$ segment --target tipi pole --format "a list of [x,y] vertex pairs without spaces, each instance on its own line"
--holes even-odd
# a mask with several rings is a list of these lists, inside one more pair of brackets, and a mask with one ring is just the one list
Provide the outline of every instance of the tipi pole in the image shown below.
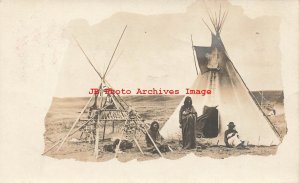
[[115,150],[115,158],[117,158],[117,154],[119,150],[122,139],[123,135],[123,134],[122,132],[121,138],[120,138]]
[[196,61],[195,54],[193,41],[192,36],[191,34],[191,39],[192,47],[193,55],[195,67],[197,75],[198,75],[198,71]]
[[219,13],[219,17],[217,23],[218,21],[218,28],[219,30],[221,26],[220,22],[221,24],[221,5],[220,3]]
[[106,69],[105,73],[104,73],[103,77],[104,79],[106,75],[109,68],[111,64],[111,62],[119,45],[120,42],[127,27],[127,26],[126,24],[125,28],[124,28],[122,33],[115,48],[113,53],[110,59],[109,64]]
[[59,144],[62,140],[61,138],[60,140],[59,140],[52,146],[41,155],[43,155],[49,152],[50,151]]
[[211,14],[212,14],[208,8],[208,14],[212,24],[215,30],[216,30],[215,24]]
[[262,104],[263,106],[264,98],[263,89],[262,91]]
[[98,126],[100,121],[100,117],[102,117],[102,114],[100,112],[96,115],[98,115],[97,119],[96,130],[95,145],[94,150],[94,154],[96,158],[98,157],[99,149],[99,136],[100,130]]
[[[103,101],[104,96],[103,95],[104,91],[103,93],[104,87],[103,87],[105,83],[104,81],[104,77],[102,80],[101,78],[102,87],[100,92],[101,92],[100,106],[100,110],[102,113]],[[103,136],[102,140],[104,141],[106,128],[106,121],[104,122],[103,131]]]
[[87,55],[84,51],[83,49],[75,37],[73,35],[73,38],[76,42],[78,46],[81,50],[90,64],[96,72],[100,77],[102,79],[103,78],[101,74],[100,74],[92,63],[88,56]]
[[[163,157],[163,156],[156,144],[149,133],[148,132],[146,128],[145,127],[144,125],[143,127],[147,135],[151,141],[155,148],[158,152],[161,157]],[[139,116],[137,116],[137,117],[140,123],[141,122],[143,123],[146,124],[140,120]]]
[[80,118],[88,106],[93,97],[92,95],[89,100],[85,106],[82,110],[81,112],[74,123],[73,124],[71,128],[67,134],[62,141],[60,145],[56,151],[59,151],[66,140],[70,134],[71,132],[78,122]]
[[[224,14],[224,20],[222,17],[222,20],[221,25],[223,25],[226,19],[228,14],[228,9],[225,13],[224,11],[225,16]],[[219,34],[222,30],[223,26],[221,26],[219,31]]]
[[99,150],[99,136],[100,130],[98,127],[96,130],[95,144],[94,151],[94,155],[97,159],[98,156]]
[[213,32],[212,31],[206,22],[202,19],[203,22],[207,27],[210,31],[212,34]]
[[103,132],[102,140],[103,142],[105,138],[106,126],[106,121],[107,123],[106,119],[104,123]]
[[163,157],[163,156],[156,144],[146,129],[146,133],[149,138],[154,146],[155,148],[158,152],[161,157]]
[[[115,95],[111,95],[114,97],[111,97],[115,99],[113,100],[115,100],[119,103],[123,110],[127,110],[126,109],[120,101]],[[128,104],[117,94],[117,95],[123,102],[124,103],[125,103],[128,108]]]
[[[120,99],[128,108],[129,106],[122,98],[122,96],[121,98],[119,94],[113,95],[115,94],[111,95],[113,97],[111,98],[117,100],[117,101],[124,110],[125,110],[125,108],[121,103],[119,100]],[[113,89],[113,88],[108,82],[105,78],[104,80],[105,84],[109,87]],[[119,99],[115,96],[117,95],[119,98]]]
[[[121,103],[119,100],[120,99],[128,108],[129,106],[126,102],[126,100],[125,102],[119,94],[116,94],[116,96],[115,95],[111,95],[116,98],[115,99],[119,102],[121,106],[125,109],[125,108]],[[107,83],[109,82],[105,79],[104,78],[105,83],[111,88],[114,88],[109,84],[111,83]],[[117,96],[119,97],[119,99],[116,97]]]
[[[101,92],[103,89],[102,77],[99,78],[101,78],[101,82],[98,88],[100,92],[97,97],[97,102],[99,99],[98,100],[100,94],[100,99],[99,106],[97,106],[100,110],[102,106],[102,93]],[[98,116],[99,118],[100,113]]]
[[217,34],[218,30],[218,24],[217,13],[215,11],[215,24],[216,30],[215,28]]
[[[105,72],[103,76],[102,78],[102,76],[96,69],[93,65],[92,63],[85,52],[84,51],[77,40],[74,38],[76,41],[81,50],[84,54],[87,59],[93,68],[97,73],[101,79],[102,84],[103,83],[106,82],[109,86],[109,84],[105,79],[105,77],[106,75],[112,60],[117,48],[118,48],[118,46],[127,27],[127,25],[126,25],[117,44],[113,54],[110,60],[108,67],[107,67]],[[160,151],[155,143],[152,138],[144,127],[144,129],[146,132],[151,141],[156,149],[160,155],[161,156],[163,157]],[[120,99],[120,101],[121,99],[128,108],[129,106],[117,93],[117,95]],[[101,97],[101,100],[103,100],[103,94]],[[96,139],[97,142],[100,139]],[[102,106],[102,101],[101,103],[101,108]],[[102,88],[101,91],[102,92],[103,92]],[[120,144],[119,142],[118,147]],[[118,100],[117,97],[116,99]],[[123,105],[122,107],[124,108]],[[103,86],[102,87],[103,89]]]
[[112,121],[112,133],[114,133],[115,121]]
[[261,96],[260,106],[262,107],[263,106],[263,102],[264,98],[263,95],[263,91],[259,92],[259,93]]
[[82,132],[79,138],[80,141],[83,135],[83,132]]
[[135,137],[133,139],[141,153],[144,155],[144,153],[141,148],[138,142]]
[[[240,80],[241,80],[244,85],[244,86],[250,95],[250,96],[253,100],[256,105],[262,113],[265,118],[268,122],[269,124],[273,129],[276,135],[280,138],[281,138],[281,136],[275,127],[271,122],[270,120],[263,111],[255,97],[251,92],[249,88],[247,86],[243,79],[236,68],[235,67],[231,60],[229,59],[230,63],[233,67],[235,71],[236,71],[238,75]],[[229,58],[229,57],[227,53],[225,52],[227,57]]]
[[[115,158],[117,158],[117,154],[119,150],[120,145],[124,135],[124,130],[122,130],[121,137],[120,136],[119,141],[116,147],[115,152]],[[124,124],[126,124],[128,120],[127,118]]]
[[104,79],[101,79],[101,83],[100,94],[101,98],[100,99],[100,111],[102,109],[103,105],[103,96],[104,84],[105,84],[103,80]]
[[[43,155],[50,151],[59,144],[62,140],[62,138],[60,139],[52,146],[41,155]],[[74,134],[84,126],[90,122],[91,120],[92,119],[89,120],[83,124],[71,133],[69,136],[72,136]]]

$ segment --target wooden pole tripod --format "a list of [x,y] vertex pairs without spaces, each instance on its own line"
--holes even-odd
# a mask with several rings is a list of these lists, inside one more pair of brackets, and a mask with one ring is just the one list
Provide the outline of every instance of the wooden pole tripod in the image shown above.
[[[118,47],[125,31],[127,27],[127,25],[126,25],[122,32],[122,33],[117,43],[113,53],[109,61],[109,63],[105,71],[103,77],[101,74],[95,67],[92,63],[91,61],[80,45],[78,41],[74,38],[78,46],[90,64],[96,72],[100,78],[101,80],[101,84],[99,87],[100,93],[101,91],[100,98],[100,103],[98,109],[97,108],[98,112],[97,118],[98,117],[96,124],[95,146],[94,153],[98,157],[99,149],[100,128],[99,127],[101,122],[104,122],[103,135],[103,140],[105,136],[106,122],[109,121],[116,121],[116,119],[104,119],[104,113],[105,113],[103,105],[103,101],[104,97],[103,95],[104,89],[104,85],[111,87],[108,83],[105,78],[107,74],[112,61]],[[142,131],[149,136],[150,139],[156,149],[160,155],[161,157],[162,155],[157,146],[148,132],[146,128],[146,124],[141,121],[139,116],[137,114],[136,118],[137,118],[135,122],[136,123],[136,127],[135,131],[138,130]],[[79,116],[73,124],[67,135],[61,140],[56,144],[60,143],[60,147],[56,150],[59,151],[66,140],[70,135],[71,132],[76,125],[80,119],[83,113],[87,107],[92,97],[91,97],[88,103],[81,112]],[[116,107],[119,111],[120,109],[122,116],[124,111],[127,113],[127,116],[123,116],[125,119],[125,122],[128,121],[128,111],[129,112],[121,103],[116,96],[113,95],[112,98],[113,99],[115,104],[119,103],[120,107]],[[141,152],[143,153],[134,135],[133,141],[134,140],[138,147]],[[128,107],[130,106],[118,95],[118,96],[123,103]],[[99,98],[95,98],[96,101]],[[120,143],[118,146],[119,147]]]

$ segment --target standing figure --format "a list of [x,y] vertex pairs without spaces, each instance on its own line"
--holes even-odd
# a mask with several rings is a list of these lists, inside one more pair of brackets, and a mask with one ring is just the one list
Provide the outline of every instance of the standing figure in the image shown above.
[[192,100],[191,97],[187,96],[185,99],[184,104],[181,108],[179,114],[179,119],[180,127],[182,130],[182,141],[183,149],[192,149],[196,148],[195,126],[195,124],[197,117],[197,113],[194,108],[192,104]]

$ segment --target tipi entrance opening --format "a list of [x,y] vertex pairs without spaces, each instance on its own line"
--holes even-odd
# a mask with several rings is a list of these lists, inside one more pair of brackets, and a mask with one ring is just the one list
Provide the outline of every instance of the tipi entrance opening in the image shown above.
[[214,138],[218,136],[219,130],[219,112],[217,108],[217,106],[213,107],[204,106],[203,110],[203,114],[197,118],[196,129],[196,135],[197,137],[208,138]]

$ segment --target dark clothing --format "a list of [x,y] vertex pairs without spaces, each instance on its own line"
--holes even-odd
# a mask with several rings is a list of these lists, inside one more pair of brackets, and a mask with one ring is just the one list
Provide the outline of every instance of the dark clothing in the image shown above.
[[[157,147],[161,153],[162,152],[168,152],[170,151],[169,146],[165,144],[161,144],[163,139],[159,132],[159,123],[157,121],[153,121],[148,131],[148,135],[147,132],[145,137],[147,146],[148,147],[150,148],[146,151],[153,153],[158,153],[157,149],[155,148]],[[155,147],[152,141],[153,140],[156,146]],[[150,134],[150,138],[149,136]]]
[[[116,149],[120,141],[119,139],[117,139],[112,143],[114,144],[107,144],[103,146],[103,150],[106,151],[111,152],[115,152]],[[128,149],[134,148],[133,147],[133,143],[127,140],[120,140],[122,141],[121,142],[119,146],[119,150],[124,151]]]
[[[149,128],[148,132],[152,139],[155,143],[159,143],[156,141],[160,141],[162,137],[160,136],[162,135],[160,135],[158,130],[154,131],[150,129]],[[145,136],[147,147],[149,147],[154,146],[151,140],[147,134]]]
[[[170,147],[166,144],[162,144],[162,145],[157,144],[157,146],[158,148],[161,153],[165,153],[170,151]],[[154,147],[150,147],[152,148],[145,150],[148,152],[154,153],[152,154],[158,153],[157,149]]]
[[231,145],[229,145],[228,140],[230,137],[228,139],[227,135],[231,133],[233,133],[234,136],[237,132],[238,133],[235,129],[227,129],[225,132],[224,137],[224,141],[227,147],[231,147]]
[[197,114],[193,106],[192,106],[189,108],[187,108],[183,105],[180,110],[179,115],[179,122],[182,129],[182,139],[183,149],[192,149],[196,147],[195,127],[195,123],[197,118]]
[[[152,139],[155,143],[157,147],[161,153],[168,152],[170,151],[169,146],[166,144],[161,144],[163,139],[161,135],[160,135],[158,130],[151,130],[151,127],[148,131],[148,132]],[[147,134],[145,135],[146,139],[147,147],[149,147],[150,148],[146,151],[153,153],[158,153],[156,148],[154,146],[151,140]]]

